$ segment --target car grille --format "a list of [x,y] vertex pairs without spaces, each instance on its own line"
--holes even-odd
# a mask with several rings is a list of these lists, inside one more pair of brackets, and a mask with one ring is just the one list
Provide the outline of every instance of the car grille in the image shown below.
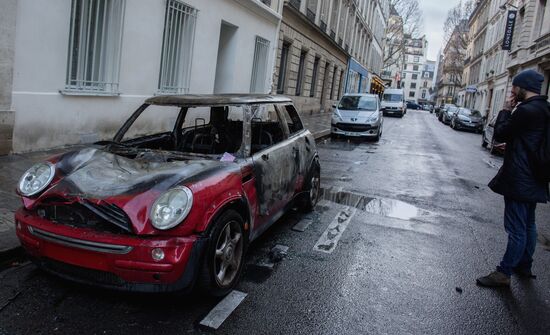
[[133,233],[131,222],[127,215],[122,209],[115,205],[106,203],[98,204],[87,201],[79,203],[67,203],[67,200],[56,198],[50,198],[43,202],[37,207],[36,212],[42,218],[61,224],[77,227],[83,227],[101,231],[119,234]]
[[336,126],[339,129],[343,131],[358,132],[362,132],[367,131],[371,129],[372,129],[376,128],[368,124],[359,124],[341,123],[337,123]]
[[34,261],[45,270],[69,279],[81,282],[113,286],[121,286],[127,283],[122,279],[113,273],[81,267],[47,258],[43,258]]

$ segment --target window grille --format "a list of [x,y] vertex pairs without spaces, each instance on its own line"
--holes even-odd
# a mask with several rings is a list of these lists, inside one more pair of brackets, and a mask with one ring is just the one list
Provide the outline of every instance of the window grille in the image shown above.
[[284,94],[286,78],[287,64],[288,56],[289,54],[290,44],[284,42],[281,51],[281,53],[279,69],[279,74],[277,84],[277,93],[280,94]]
[[302,93],[302,87],[304,79],[305,65],[306,57],[307,53],[306,51],[302,51],[300,56],[299,65],[297,76],[297,81],[295,95],[299,97]]
[[269,46],[270,46],[270,41],[267,40],[256,35],[254,56],[250,89],[250,93],[265,93],[267,67]]
[[73,0],[71,6],[71,16],[66,85],[65,90],[69,91],[102,94],[109,94],[118,93],[120,53],[125,0]]
[[316,57],[314,61],[313,69],[312,78],[310,89],[310,97],[314,97],[316,92],[315,93],[316,88],[318,72],[318,67],[320,59],[319,57]]
[[197,10],[177,0],[168,0],[166,10],[162,51],[159,82],[159,92],[171,94],[184,94],[189,92],[189,87],[195,30],[197,14]]

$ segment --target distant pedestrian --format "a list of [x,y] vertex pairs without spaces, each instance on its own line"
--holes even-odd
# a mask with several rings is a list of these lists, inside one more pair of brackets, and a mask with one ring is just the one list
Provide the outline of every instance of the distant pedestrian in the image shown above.
[[535,209],[537,203],[546,203],[548,199],[548,183],[539,181],[534,175],[528,159],[528,152],[532,152],[541,145],[546,129],[548,109],[547,96],[540,95],[544,77],[539,73],[533,70],[525,70],[514,77],[510,100],[511,106],[499,112],[494,129],[494,137],[497,142],[506,143],[503,165],[488,186],[495,192],[504,196],[505,207],[504,218],[504,227],[508,235],[508,240],[506,250],[501,262],[495,271],[486,276],[476,279],[479,285],[491,287],[510,286],[510,278],[513,273],[524,278],[533,278],[532,269],[533,256],[537,240],[537,234],[535,222]]

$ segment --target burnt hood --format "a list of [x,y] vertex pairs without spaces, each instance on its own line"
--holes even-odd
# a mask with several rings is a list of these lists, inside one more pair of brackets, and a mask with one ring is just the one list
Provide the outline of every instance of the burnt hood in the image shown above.
[[46,197],[49,193],[86,198],[101,199],[124,195],[132,195],[146,192],[150,190],[165,191],[176,185],[200,179],[200,176],[209,175],[218,170],[231,170],[237,168],[236,164],[206,159],[184,160],[161,162],[143,158],[132,158],[115,154],[98,148],[87,148],[82,150],[71,152],[61,156],[56,164],[57,175],[61,179],[41,195]]

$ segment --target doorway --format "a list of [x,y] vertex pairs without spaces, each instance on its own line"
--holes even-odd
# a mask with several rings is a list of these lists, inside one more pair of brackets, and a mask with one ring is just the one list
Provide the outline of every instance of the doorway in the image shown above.
[[237,49],[237,34],[236,34],[238,27],[224,21],[222,21],[220,29],[220,35],[218,49],[216,68],[214,87],[214,94],[234,92],[235,90],[233,86],[233,79],[235,72],[235,65]]

